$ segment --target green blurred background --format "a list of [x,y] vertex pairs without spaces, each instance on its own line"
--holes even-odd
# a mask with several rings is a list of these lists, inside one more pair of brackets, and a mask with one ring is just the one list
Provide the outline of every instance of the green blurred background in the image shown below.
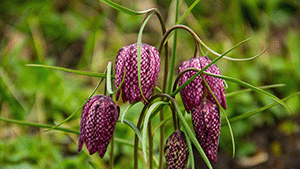
[[[122,47],[136,42],[143,16],[132,16],[119,12],[105,4],[96,0],[2,0],[0,4],[0,66],[0,117],[30,122],[53,125],[60,122],[77,109],[93,90],[100,78],[82,76],[43,68],[28,67],[24,64],[43,64],[94,72],[103,72],[109,61],[114,62],[118,50]],[[253,39],[227,55],[234,58],[246,58],[258,54],[270,43],[270,47],[264,54],[255,60],[243,62],[235,62],[221,59],[217,64],[223,75],[234,77],[240,79],[256,86],[275,84],[287,84],[283,87],[267,90],[281,99],[299,91],[300,87],[300,2],[296,0],[220,0],[208,1],[202,0],[192,11],[182,23],[192,28],[209,47],[221,54],[246,38],[252,37]],[[232,159],[230,135],[226,126],[221,131],[219,159],[214,168],[298,168],[300,164],[300,121],[299,114],[300,110],[299,97],[297,96],[286,102],[296,113],[292,114],[281,105],[232,124],[236,142],[236,157]],[[78,135],[59,131],[46,132],[42,129],[0,121],[0,168],[89,168],[93,165],[100,168],[107,168],[109,154],[107,153],[102,161],[97,153],[89,157],[87,150],[77,152]],[[233,117],[272,103],[272,99],[260,94],[252,92],[227,98],[227,116]],[[150,0],[146,1],[124,0],[116,0],[117,3],[136,10],[143,10],[155,7],[161,12],[169,28],[174,24],[175,3],[170,0]],[[178,35],[176,67],[175,76],[176,76],[179,64],[193,56],[194,42],[191,35],[180,29]],[[115,168],[132,168],[133,148],[125,145],[115,144]],[[152,16],[143,34],[143,41],[157,47],[162,36],[158,19]],[[128,126],[117,123],[115,137],[133,142],[134,133]],[[74,117],[62,126],[79,131],[80,111]],[[137,104],[125,116],[136,124],[137,118],[136,112],[140,111],[142,104]],[[178,13],[182,15],[193,2],[192,0],[181,0]],[[243,89],[241,86],[228,82],[227,93]],[[167,134],[172,134],[172,121],[167,123]],[[162,87],[162,66],[157,86]],[[122,111],[129,104],[118,101]],[[96,94],[102,94],[104,86],[102,84]],[[197,165],[202,165],[201,160],[197,160]],[[207,54],[212,59],[216,57],[211,54]],[[191,121],[189,115],[186,120]],[[158,143],[157,136],[154,143]],[[172,46],[172,39],[169,44]]]

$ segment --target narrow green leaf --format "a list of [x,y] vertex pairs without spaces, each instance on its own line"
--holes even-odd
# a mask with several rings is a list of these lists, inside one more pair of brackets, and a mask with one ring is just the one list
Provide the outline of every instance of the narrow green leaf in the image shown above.
[[[139,130],[134,123],[129,120],[125,119],[123,119],[123,122],[132,128],[137,135],[140,141],[141,143],[142,141],[142,136]],[[121,120],[117,121],[120,122],[121,122]]]
[[121,122],[123,125],[123,121],[128,110],[138,102],[136,102],[132,104],[129,104],[125,110],[123,112],[121,118]]
[[154,103],[153,103],[148,110],[145,116],[143,127],[142,138],[142,146],[144,157],[145,162],[147,162],[146,147],[146,139],[148,132],[147,133],[148,128],[148,124],[150,119],[150,117],[152,113],[155,109],[157,106],[161,105],[165,105],[169,104],[163,101],[159,101]]
[[[106,78],[106,75],[104,74],[93,72],[89,72],[76,70],[64,68],[63,67],[51,66],[47,65],[35,64],[26,64],[26,66],[35,67],[46,68],[56,70],[63,71],[71,73],[78,74],[82,75],[95,77]],[[112,78],[114,78],[113,76]]]
[[121,12],[123,12],[130,15],[139,15],[144,14],[154,9],[150,9],[142,11],[136,11],[122,6],[109,0],[100,0],[103,2],[115,9]]
[[193,2],[193,3],[181,17],[176,21],[175,25],[180,24],[191,11],[200,1],[201,0],[197,0]]
[[263,51],[256,55],[249,58],[245,58],[241,59],[233,58],[225,56],[224,59],[226,59],[232,61],[247,61],[252,60],[260,56],[268,49],[270,44],[267,45],[267,46]]
[[[273,107],[277,106],[280,103],[276,102],[265,106],[248,112],[234,117],[229,119],[229,120],[231,123],[236,121],[244,119],[253,115],[257,114],[266,110]],[[295,93],[281,100],[283,101],[287,101],[287,100],[299,95],[300,95],[300,92],[296,92],[298,93]],[[222,126],[224,126],[228,124],[223,121],[222,124]]]
[[147,102],[147,100],[144,95],[142,90],[141,83],[141,52],[142,36],[143,31],[145,27],[145,26],[152,15],[154,13],[152,13],[148,15],[145,19],[141,26],[140,30],[139,31],[137,42],[137,59],[138,75],[138,79],[140,92],[144,100]]
[[[229,93],[226,94],[226,98],[232,97],[237,95],[246,93],[254,90],[250,89],[243,89],[245,90],[241,90]],[[258,88],[262,89],[266,89],[280,87],[287,86],[284,84],[275,84],[273,85],[269,85],[258,87]]]
[[54,126],[49,129],[45,130],[45,132],[52,130],[58,127],[64,123],[68,121],[81,109],[94,94],[101,84],[104,78],[100,78],[102,79],[100,80],[95,88],[88,98],[76,109],[73,113],[64,120],[58,124]]
[[[33,127],[44,128],[51,128],[54,126],[42,124],[37,123],[33,123],[21,121],[18,120],[8,119],[0,117],[0,120],[3,121],[4,121],[17,124],[29,126]],[[79,134],[79,131],[66,128],[62,127],[58,127],[53,130],[65,131],[64,132]]]
[[263,90],[252,85],[238,79],[226,76],[213,74],[206,72],[204,72],[205,74],[215,77],[227,80],[228,81],[230,81],[241,85],[251,89],[259,93],[265,94],[266,95],[270,97],[274,100],[282,105],[288,109],[293,113],[295,112],[285,103],[281,100],[275,96]]

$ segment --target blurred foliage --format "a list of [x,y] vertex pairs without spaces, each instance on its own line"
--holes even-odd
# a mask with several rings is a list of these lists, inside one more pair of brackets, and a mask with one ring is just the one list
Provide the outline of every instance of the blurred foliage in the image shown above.
[[[19,0],[5,0],[0,2],[0,60],[1,65],[0,92],[0,113],[1,117],[53,125],[60,122],[77,109],[84,100],[89,96],[99,79],[40,68],[26,67],[25,64],[34,63],[52,65],[75,69],[97,72],[103,72],[109,60],[113,62],[120,47],[136,42],[138,32],[143,16],[131,16],[118,12],[101,2],[90,0],[33,0],[29,1]],[[300,90],[300,3],[296,0],[246,0],[242,1],[234,0],[228,1],[216,0],[214,1],[201,1],[186,18],[183,23],[193,29],[206,44],[214,50],[220,53],[224,52],[240,41],[252,37],[251,41],[234,50],[229,56],[235,58],[245,58],[257,54],[270,43],[270,47],[265,54],[254,60],[245,62],[234,62],[222,59],[217,64],[224,75],[238,78],[256,86],[283,83],[287,86],[269,90],[281,99]],[[0,121],[0,168],[88,168],[93,165],[103,168],[107,165],[109,158],[107,154],[102,161],[97,155],[89,156],[87,152],[83,153],[77,153],[77,135],[65,133],[58,131],[44,132],[40,129],[21,126]],[[299,96],[286,102],[297,113],[292,115],[283,107],[277,106],[269,110],[232,124],[235,136],[238,156],[248,156],[258,151],[255,143],[244,138],[252,134],[254,130],[266,126],[278,126],[281,131],[290,134],[299,133],[299,127],[293,119],[299,116],[300,106]],[[227,99],[228,108],[226,112],[229,118],[274,102],[269,98],[263,95],[251,92]],[[163,15],[170,28],[174,22],[174,3],[170,0],[129,1],[121,0],[116,0],[116,2],[132,9],[141,10],[156,7]],[[194,43],[192,37],[185,32],[179,30],[176,69],[182,61],[193,57]],[[128,146],[116,144],[115,168],[132,168],[133,149]],[[154,16],[147,25],[143,37],[143,41],[157,47],[162,36],[158,20]],[[116,137],[133,142],[134,132],[128,127],[118,122],[115,133]],[[227,126],[221,129],[220,149],[227,152],[229,157],[231,153],[231,141]],[[75,117],[63,125],[78,130],[79,124],[80,111]],[[142,108],[138,103],[125,116],[134,122],[138,121],[135,113]],[[184,13],[193,0],[180,1],[180,14]],[[243,88],[229,81],[226,92],[232,92]],[[280,152],[278,144],[272,144],[273,151]],[[157,86],[162,85],[162,67]],[[123,110],[127,107],[118,101]],[[96,93],[103,93],[103,86]],[[158,142],[158,137],[154,137],[154,142]],[[169,121],[167,128],[172,128]],[[167,136],[172,133],[168,129]],[[191,121],[188,115],[186,120]],[[209,54],[212,59],[216,57]]]

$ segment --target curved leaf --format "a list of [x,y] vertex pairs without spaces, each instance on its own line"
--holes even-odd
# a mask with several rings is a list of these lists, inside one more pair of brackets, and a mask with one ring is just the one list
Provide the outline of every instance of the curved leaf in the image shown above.
[[[280,103],[276,102],[265,106],[248,112],[234,117],[229,119],[229,120],[231,123],[239,120],[244,119],[251,116],[261,112],[278,105]],[[298,95],[300,95],[300,92],[296,92],[298,93],[295,93],[281,100],[283,101],[287,101],[287,100],[292,98]],[[227,123],[223,122],[220,124],[223,126],[227,125]]]
[[150,117],[152,113],[155,109],[157,106],[161,105],[165,105],[169,104],[163,101],[159,101],[154,103],[153,103],[148,110],[145,116],[143,127],[142,138],[142,146],[144,157],[145,162],[147,162],[146,147],[146,139],[148,127],[148,122],[149,124]]
[[112,85],[111,80],[112,82],[112,75],[111,71],[112,67],[112,63],[110,62],[108,62],[106,77],[106,87],[107,91],[110,95],[114,94],[119,91],[125,79],[126,73],[126,67],[124,68],[124,72],[122,80],[120,84],[116,90],[114,91],[111,90],[113,89]]
[[226,76],[213,74],[206,72],[204,72],[205,74],[215,77],[227,80],[228,81],[230,81],[241,85],[251,89],[259,93],[265,94],[266,95],[270,97],[274,100],[282,105],[288,109],[293,113],[294,113],[292,109],[285,103],[281,100],[275,96],[263,90],[252,85],[238,79]]
[[151,9],[143,11],[136,11],[122,6],[116,3],[109,0],[100,0],[103,2],[115,9],[119,11],[123,12],[130,15],[139,15],[144,14],[154,9]]
[[[83,75],[87,76],[98,77],[104,78],[107,76],[104,74],[92,72],[81,71],[77,70],[69,69],[61,67],[53,66],[46,65],[36,64],[27,64],[24,66],[34,67],[38,67],[51,69],[56,70],[63,71],[71,73]],[[114,78],[113,76],[112,78]]]
[[[0,117],[0,121],[4,121],[17,124],[29,126],[41,128],[51,128],[54,126],[44,124],[34,123],[26,122],[17,120],[9,119],[4,118]],[[62,127],[58,127],[53,129],[56,130],[72,133],[79,134],[79,131],[66,128]]]
[[[139,130],[134,124],[134,123],[126,119],[123,119],[123,122],[129,126],[134,130],[135,134],[137,134],[138,137],[141,142],[142,142],[142,136]],[[120,122],[121,122],[121,120],[117,121]]]
[[[226,94],[226,98],[236,96],[234,95],[238,95],[241,94],[246,93],[254,90],[251,89],[243,89],[245,90],[241,90],[229,93]],[[263,89],[267,89],[271,88],[282,87],[286,85],[284,84],[276,84],[272,85],[268,85],[259,87],[257,88]]]

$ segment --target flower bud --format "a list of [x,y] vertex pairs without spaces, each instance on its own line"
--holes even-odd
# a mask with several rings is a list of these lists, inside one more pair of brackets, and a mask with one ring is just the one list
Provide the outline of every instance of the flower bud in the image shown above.
[[[122,81],[124,74],[124,69],[126,69],[125,79],[120,89],[116,94],[117,101],[122,90],[122,96],[123,102],[129,101],[131,103],[138,101],[142,101],[146,103],[142,96],[140,91],[138,79],[137,50],[137,43],[121,48],[118,53],[115,64],[115,88],[118,88]],[[143,94],[147,100],[148,100],[151,95],[157,80],[160,67],[160,59],[158,51],[155,47],[149,45],[142,42],[141,47],[141,86]]]
[[214,103],[206,99],[204,99],[204,100],[200,102],[200,106],[196,108],[194,108],[191,112],[193,125],[196,135],[198,141],[208,158],[214,162],[218,161],[217,160],[217,153],[219,141],[220,129],[221,125],[220,118],[219,107]]
[[120,110],[119,106],[114,103],[109,96],[98,95],[91,97],[89,101],[85,104],[82,110],[79,139],[78,148],[79,152],[82,148],[84,141],[89,151],[90,155],[95,154],[93,153],[98,152],[101,158],[103,158],[114,131],[116,123],[118,119]]
[[183,132],[179,130],[177,130],[173,132],[167,140],[166,143],[164,150],[165,154],[166,164],[166,168],[169,169],[185,169],[188,161],[189,153],[187,142],[185,136]]
[[[194,108],[198,107],[203,99],[204,91],[205,87],[204,89],[205,84],[200,75],[199,75],[192,81],[180,91],[180,94],[184,105],[186,110],[188,113]],[[221,79],[204,74],[204,77],[218,101],[225,110],[226,108],[225,90],[224,87],[223,80]],[[180,73],[186,69],[191,68],[196,68],[200,70],[207,66],[212,61],[206,56],[202,56],[204,57],[193,58],[189,59],[189,60],[182,63],[181,64],[179,68],[179,73]],[[180,79],[179,82],[179,86],[180,86],[190,78],[198,72],[193,71],[189,71],[185,73],[184,73]],[[218,67],[214,64],[213,64],[204,71],[207,72],[215,74],[220,75],[220,72]],[[214,103],[216,103],[215,99],[213,97],[209,91],[208,88],[206,91],[207,95],[207,99]]]

